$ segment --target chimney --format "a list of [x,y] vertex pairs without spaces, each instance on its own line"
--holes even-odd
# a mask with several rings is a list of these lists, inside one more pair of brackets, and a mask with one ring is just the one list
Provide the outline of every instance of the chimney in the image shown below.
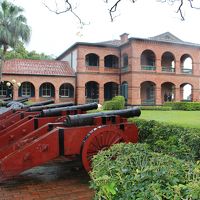
[[128,40],[128,35],[130,34],[124,33],[121,35],[120,34],[121,41],[122,43],[126,43]]

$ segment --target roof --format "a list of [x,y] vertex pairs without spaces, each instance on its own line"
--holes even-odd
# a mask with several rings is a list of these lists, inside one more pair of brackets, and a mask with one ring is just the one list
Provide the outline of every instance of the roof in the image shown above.
[[200,45],[200,44],[193,43],[189,42],[186,42],[180,39],[171,33],[170,32],[166,32],[164,33],[153,37],[145,38],[134,38],[134,37],[130,39],[137,40],[141,40],[161,42],[173,44],[177,44],[189,46],[196,47],[198,47],[199,49]]
[[180,39],[171,33],[170,32],[166,32],[164,33],[153,37],[145,38],[133,37],[129,38],[127,42],[123,42],[122,40],[112,40],[100,42],[95,43],[79,42],[75,43],[55,59],[59,60],[62,59],[66,54],[79,45],[93,46],[100,47],[104,47],[119,48],[126,44],[130,41],[133,40],[150,41],[161,42],[173,44],[177,44],[189,46],[196,47],[200,48],[200,44],[193,43],[189,42],[186,42]]
[[11,60],[7,60],[4,64],[3,69],[3,73],[6,74],[34,75],[53,76],[75,76],[75,73],[73,69],[69,66],[68,62],[64,61],[46,60],[38,60],[18,59],[13,59]]

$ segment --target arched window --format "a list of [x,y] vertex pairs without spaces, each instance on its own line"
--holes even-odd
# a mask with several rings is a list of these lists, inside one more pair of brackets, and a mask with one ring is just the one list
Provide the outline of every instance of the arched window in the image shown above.
[[85,60],[86,66],[99,66],[99,56],[93,53],[89,53],[91,54],[87,54],[85,57]]
[[35,89],[32,83],[28,82],[23,82],[20,87],[18,91],[19,91],[19,95],[17,96],[25,96],[34,97],[35,95]]
[[1,81],[0,86],[0,97],[7,97],[7,88],[6,83],[3,82],[3,84]]
[[62,97],[68,97],[73,98],[74,96],[74,88],[71,84],[67,83],[65,83],[61,85],[59,89],[59,96]]
[[107,55],[106,57],[105,55],[104,62],[104,66],[108,68],[118,68],[119,66],[119,60],[117,56],[113,55]]
[[50,83],[43,83],[40,87],[40,97],[54,97],[55,95],[55,90],[54,86]]

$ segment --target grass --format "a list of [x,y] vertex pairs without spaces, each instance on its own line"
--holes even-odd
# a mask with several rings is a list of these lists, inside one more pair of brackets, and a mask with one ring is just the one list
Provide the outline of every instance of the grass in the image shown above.
[[200,111],[157,111],[147,110],[143,110],[142,109],[140,118],[148,120],[154,120],[162,122],[166,122],[168,123],[180,125],[186,127],[196,128],[200,128]]

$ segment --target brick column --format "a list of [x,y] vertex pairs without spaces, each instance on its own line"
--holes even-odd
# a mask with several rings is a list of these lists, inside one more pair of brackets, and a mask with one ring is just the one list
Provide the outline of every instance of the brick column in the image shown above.
[[133,87],[129,90],[132,90],[128,93],[131,94],[131,104],[134,105],[141,105],[140,89],[140,88],[141,87]]
[[199,101],[200,97],[199,93],[200,95],[200,93],[199,89],[194,88],[193,90],[192,88],[192,101]]
[[99,103],[102,105],[104,101],[104,86],[100,85],[99,86]]
[[155,64],[156,68],[156,72],[159,73],[163,72],[162,71],[161,60],[159,59],[157,59]]
[[85,92],[85,87],[78,87],[77,90],[77,104],[85,104],[86,103]]
[[181,96],[180,96],[182,92],[183,95],[183,89],[181,92],[180,87],[176,87],[175,90],[175,100],[176,102],[180,102],[181,98]]
[[40,97],[39,96],[39,86],[36,87],[35,85],[35,100],[36,102],[39,101]]
[[59,89],[57,88],[55,88],[55,101],[57,104],[60,100],[59,95]]
[[156,95],[156,105],[161,105],[162,103],[162,96],[161,87],[159,86],[160,87],[156,87],[155,91]]

